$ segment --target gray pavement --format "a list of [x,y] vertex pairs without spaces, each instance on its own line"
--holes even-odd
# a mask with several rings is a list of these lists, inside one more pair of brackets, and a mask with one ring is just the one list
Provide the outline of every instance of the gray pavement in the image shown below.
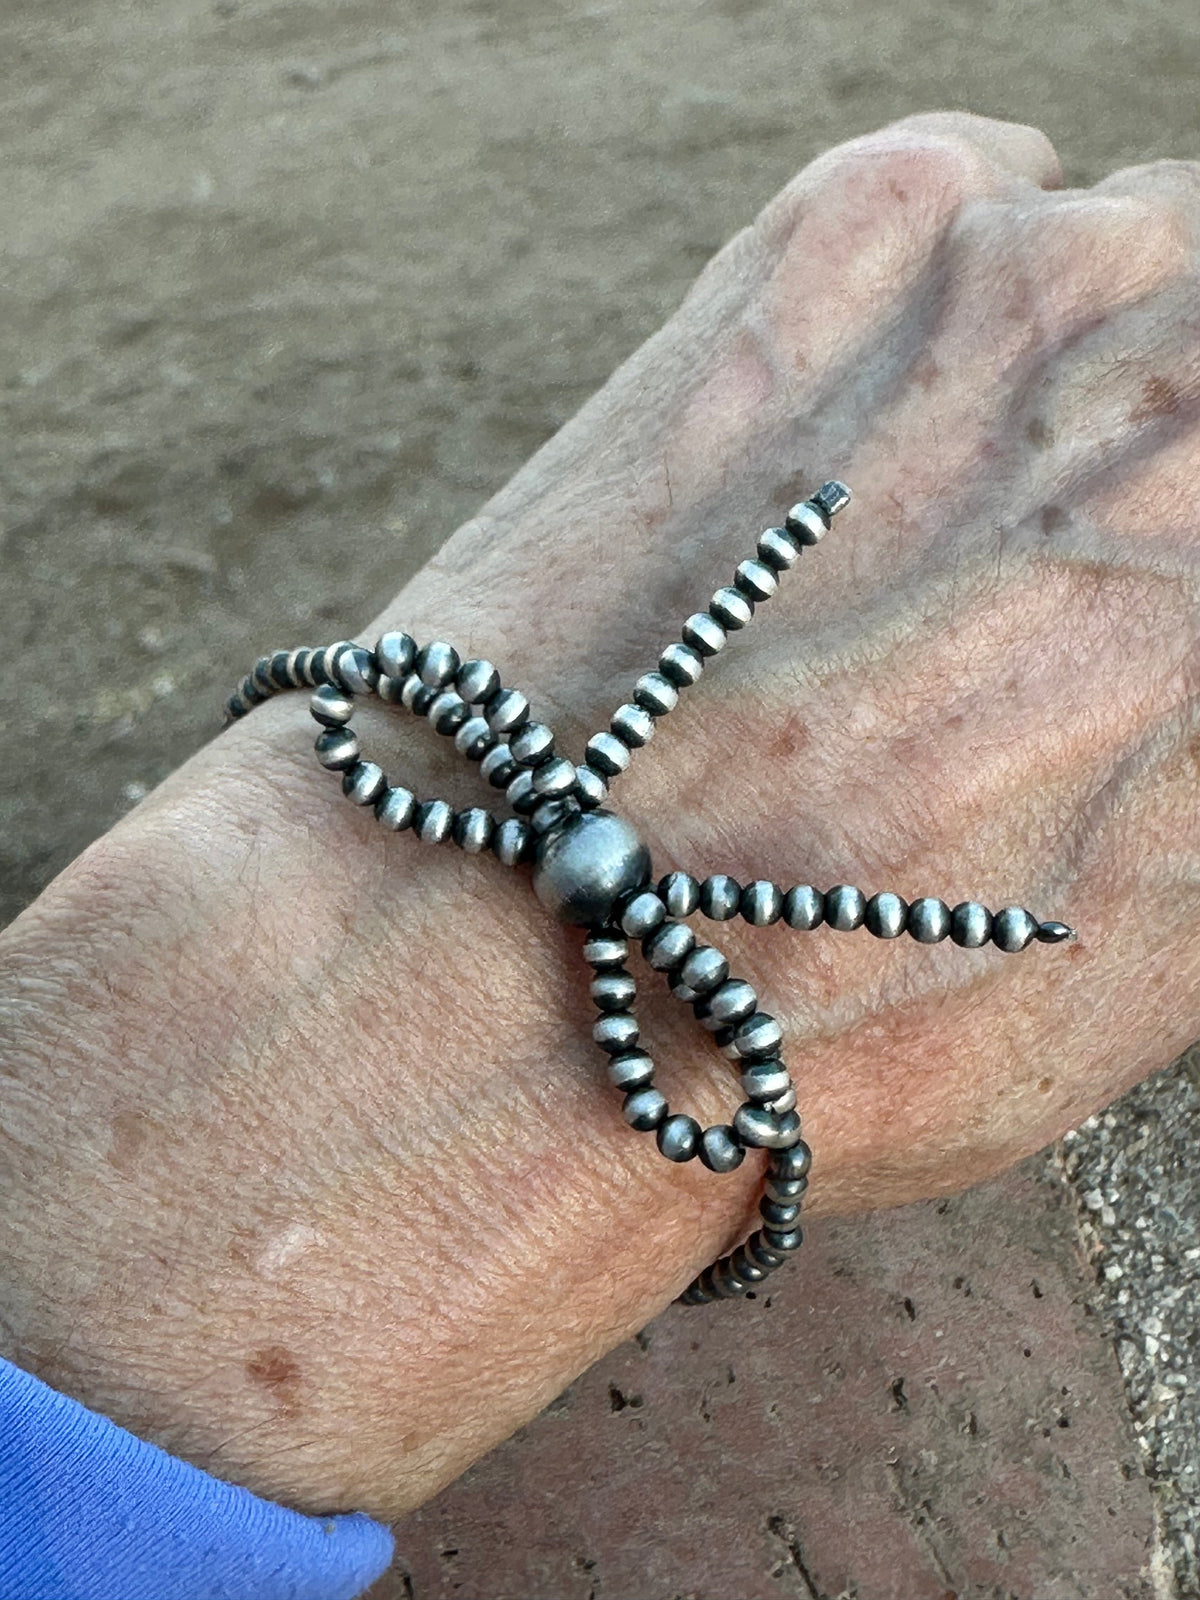
[[[223,686],[260,642],[352,629],[567,416],[674,307],[704,259],[806,160],[829,143],[910,110],[950,104],[1037,123],[1055,138],[1074,182],[1154,155],[1200,156],[1195,89],[1200,58],[1194,0],[1076,0],[1003,6],[952,0],[713,0],[567,5],[545,0],[347,0],[323,8],[293,0],[174,0],[86,9],[60,0],[10,0],[0,18],[0,608],[8,704],[21,703],[37,754],[0,772],[0,916],[12,916],[79,849],[211,734]],[[1079,1203],[1077,1287],[1097,1340],[1113,1339],[1159,1536],[1143,1575],[1155,1596],[1200,1596],[1196,1556],[1197,1072],[1189,1059],[1065,1142],[1056,1158]],[[1133,1593],[1137,1572],[1065,1587],[1072,1559],[1064,1542],[1015,1589],[962,1589],[1029,1600]],[[1141,1501],[1111,1501],[1127,1550],[1140,1546]],[[596,1561],[630,1572],[617,1529]],[[790,1549],[787,1517],[763,1536],[776,1554]],[[633,1600],[638,1591],[614,1578],[605,1600]],[[1020,1442],[1010,1437],[996,1459],[1019,1464]],[[1101,1406],[1109,1441],[1121,1431]]]

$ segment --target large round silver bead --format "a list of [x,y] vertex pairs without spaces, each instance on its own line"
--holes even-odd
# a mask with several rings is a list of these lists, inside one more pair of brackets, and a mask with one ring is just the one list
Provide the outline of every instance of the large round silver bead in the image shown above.
[[610,812],[598,809],[577,813],[543,835],[537,846],[532,885],[539,901],[559,919],[584,926],[606,922],[617,897],[648,882],[651,872],[650,852],[627,822]]

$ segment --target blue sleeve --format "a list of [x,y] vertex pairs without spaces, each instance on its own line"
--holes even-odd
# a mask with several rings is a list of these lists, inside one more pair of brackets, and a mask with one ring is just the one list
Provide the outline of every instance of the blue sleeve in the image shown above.
[[389,1567],[393,1551],[391,1532],[362,1513],[321,1518],[302,1515],[223,1482],[140,1439],[0,1358],[0,1600],[353,1600]]

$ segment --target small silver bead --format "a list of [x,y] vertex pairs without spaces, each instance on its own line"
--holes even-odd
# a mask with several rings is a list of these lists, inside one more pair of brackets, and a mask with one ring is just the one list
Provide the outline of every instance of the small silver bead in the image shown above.
[[424,716],[433,702],[437,698],[438,690],[425,684],[418,674],[414,672],[405,679],[401,689],[401,703],[418,716]]
[[778,573],[791,568],[799,557],[800,549],[784,527],[771,527],[763,531],[757,542],[757,552],[760,559]]
[[692,1117],[682,1114],[676,1114],[667,1117],[658,1127],[656,1141],[660,1152],[670,1161],[680,1163],[691,1160],[697,1153],[701,1132],[699,1124]]
[[311,686],[317,684],[312,672],[312,663],[317,652],[310,648],[301,648],[294,653],[294,660],[292,666],[292,671],[298,685],[303,686],[307,685]]
[[248,707],[252,707],[262,703],[269,696],[253,681],[253,676],[248,674],[240,683],[237,693],[238,698]]
[[489,661],[477,658],[464,662],[459,668],[455,676],[455,685],[462,698],[470,705],[482,705],[492,698],[501,686],[497,668]]
[[702,657],[712,657],[724,647],[727,637],[725,628],[709,612],[698,612],[689,617],[683,625],[681,632],[684,643],[695,650]]
[[372,692],[378,683],[380,672],[372,652],[361,646],[352,645],[338,652],[334,666],[333,678],[352,694],[361,695]]
[[631,749],[641,747],[648,743],[654,732],[654,721],[648,710],[637,704],[627,703],[620,706],[614,714],[610,724],[610,730],[614,736]]
[[454,819],[454,809],[444,800],[432,799],[420,803],[416,809],[412,824],[414,832],[423,843],[441,843],[451,837]]
[[639,1031],[636,1019],[629,1011],[618,1011],[601,1016],[593,1025],[592,1033],[594,1041],[602,1050],[613,1055],[632,1050],[638,1043]]
[[535,792],[547,798],[560,798],[570,795],[575,789],[577,780],[575,764],[563,757],[555,757],[541,763],[533,771],[533,784]]
[[764,1195],[759,1204],[759,1210],[765,1224],[776,1231],[785,1232],[797,1224],[802,1213],[799,1205],[775,1202]]
[[492,746],[492,735],[485,719],[477,716],[466,718],[455,734],[454,741],[456,750],[470,761],[480,760]]
[[501,688],[485,703],[484,714],[493,733],[512,733],[527,721],[529,714],[529,702],[519,690]]
[[527,858],[532,836],[527,824],[518,818],[508,818],[498,824],[492,838],[492,852],[501,863],[512,867]]
[[766,1280],[770,1270],[753,1260],[744,1245],[738,1247],[729,1258],[730,1269],[739,1281],[749,1282],[757,1284]]
[[590,993],[593,1001],[602,1012],[612,1012],[625,1011],[635,1000],[637,992],[635,980],[629,973],[622,971],[612,971],[599,973],[591,982]]
[[787,1230],[778,1230],[765,1226],[762,1230],[764,1241],[767,1245],[781,1252],[790,1253],[799,1249],[803,1241],[803,1231],[798,1227]]
[[403,692],[405,679],[381,675],[376,687],[376,691],[380,699],[386,703],[393,704],[403,704]]
[[864,922],[869,932],[882,939],[895,939],[905,930],[908,905],[902,897],[892,892],[881,892],[872,896],[866,903]]
[[993,919],[992,942],[999,950],[1014,954],[1024,949],[1036,935],[1039,923],[1022,907],[1010,906],[997,911]]
[[866,900],[861,890],[849,885],[837,885],[826,892],[824,902],[824,916],[827,924],[838,931],[855,931],[865,920]]
[[399,786],[388,788],[377,798],[374,809],[376,817],[384,826],[393,831],[402,831],[411,825],[416,809],[416,799],[411,791]]
[[650,672],[641,676],[635,684],[634,697],[637,704],[642,707],[654,718],[668,714],[678,703],[678,689],[666,676],[658,672]]
[[311,664],[311,669],[315,684],[328,683],[340,688],[345,688],[338,681],[335,674],[336,659],[338,654],[349,645],[351,641],[340,641],[324,647],[315,652]]
[[744,886],[740,898],[740,912],[745,921],[754,926],[772,925],[781,918],[783,902],[783,894],[779,886],[768,880],[756,880]]
[[957,944],[965,948],[978,948],[988,943],[992,935],[993,918],[989,908],[978,902],[964,901],[954,907],[951,914],[951,938]]
[[359,760],[360,750],[358,740],[352,729],[347,727],[329,729],[319,735],[315,742],[315,750],[320,764],[330,770],[344,770],[350,768]]
[[795,1110],[797,1105],[797,1096],[794,1086],[790,1086],[783,1094],[768,1102],[768,1107],[774,1114],[778,1115]]
[[554,733],[548,726],[540,722],[528,721],[510,738],[509,747],[514,760],[523,767],[534,768],[551,758],[554,754]]
[[727,979],[708,997],[708,1020],[718,1027],[741,1022],[753,1015],[757,1006],[757,995],[752,986],[743,980]]
[[374,653],[381,675],[402,681],[411,672],[416,654],[416,642],[407,632],[389,631],[380,636],[376,644]]
[[650,1056],[642,1051],[631,1051],[609,1058],[607,1073],[610,1083],[615,1087],[628,1093],[652,1085],[654,1071],[654,1064]]
[[787,514],[784,522],[787,530],[800,545],[814,545],[820,542],[828,530],[829,523],[823,512],[809,500],[794,505]]
[[689,645],[681,643],[673,643],[664,650],[659,659],[659,672],[679,688],[694,685],[703,673],[703,657]]
[[782,1029],[776,1018],[765,1012],[755,1012],[738,1024],[732,1042],[736,1048],[737,1055],[743,1058],[772,1057],[782,1044]]
[[269,697],[278,691],[279,687],[275,682],[271,674],[273,656],[262,656],[257,661],[250,675],[255,686],[264,697]]
[[611,733],[606,731],[595,734],[588,742],[585,751],[588,764],[607,778],[622,772],[628,767],[630,756],[629,748]]
[[460,665],[460,658],[457,651],[445,641],[433,641],[418,650],[415,660],[415,671],[425,685],[440,690],[453,680]]
[[711,1270],[711,1281],[720,1298],[735,1298],[748,1292],[753,1286],[751,1282],[741,1279],[734,1269],[730,1260],[726,1259],[717,1263]]
[[381,768],[373,762],[359,761],[352,767],[344,771],[342,782],[343,792],[354,804],[362,806],[373,805],[387,787],[387,780]]
[[477,854],[483,852],[490,845],[496,824],[491,814],[485,808],[473,807],[458,812],[454,820],[453,835],[455,841],[466,854]]
[[793,1111],[777,1115],[766,1108],[753,1102],[746,1102],[739,1109],[734,1118],[734,1126],[740,1138],[748,1145],[775,1150],[786,1148],[800,1139],[800,1120]]
[[709,946],[699,946],[684,960],[679,973],[680,981],[698,995],[708,994],[718,988],[728,978],[729,970],[728,960],[717,950]]
[[645,890],[634,895],[626,904],[619,919],[623,932],[630,937],[641,939],[658,927],[666,919],[666,910],[658,896],[651,890]]
[[274,652],[270,658],[269,672],[273,687],[279,690],[287,690],[300,686],[291,676],[291,664],[295,652],[285,651]]
[[808,1178],[784,1179],[776,1177],[769,1172],[764,1184],[764,1196],[780,1204],[798,1204],[808,1187]]
[[695,912],[699,903],[699,885],[696,879],[689,874],[677,871],[667,874],[659,881],[658,890],[670,916],[677,918],[687,917]]
[[480,767],[481,774],[491,786],[500,789],[505,789],[517,771],[517,765],[512,757],[506,742],[493,744],[482,756]]
[[643,940],[642,951],[649,965],[656,970],[670,971],[681,964],[695,947],[695,936],[685,924],[677,921],[667,921]]
[[326,727],[338,727],[348,722],[354,711],[353,701],[348,694],[330,685],[322,685],[313,694],[310,701],[310,711],[316,721]]
[[754,612],[754,602],[730,585],[717,590],[710,600],[708,609],[714,618],[727,630],[738,630],[746,626],[752,619]]
[[741,1080],[743,1088],[749,1100],[759,1103],[767,1103],[786,1093],[791,1086],[790,1074],[784,1064],[778,1058],[753,1062],[743,1070]]
[[825,913],[825,896],[811,885],[799,885],[787,890],[783,900],[783,917],[788,926],[800,930],[811,930],[823,921]]
[[945,902],[936,897],[920,897],[910,904],[907,916],[907,929],[911,936],[919,942],[928,944],[939,942],[948,936],[951,926],[951,913]]
[[733,1127],[726,1125],[712,1125],[704,1130],[700,1139],[699,1157],[703,1165],[712,1171],[719,1173],[731,1172],[741,1165],[745,1157],[745,1149],[737,1138]]
[[530,826],[535,834],[540,836],[561,825],[571,816],[577,813],[579,808],[571,797],[540,798],[529,816]]
[[700,885],[699,896],[699,906],[702,913],[711,920],[724,921],[735,917],[740,909],[741,887],[737,880],[725,874],[714,874],[705,879]]
[[1047,920],[1039,923],[1035,937],[1039,942],[1048,943],[1059,943],[1074,937],[1075,931],[1072,927],[1058,920]]
[[505,797],[512,809],[520,815],[527,815],[533,811],[540,801],[533,788],[533,775],[531,771],[522,768],[518,770],[505,788]]
[[627,1094],[623,1103],[622,1114],[629,1125],[640,1131],[651,1131],[657,1128],[668,1116],[668,1106],[664,1096],[654,1087],[645,1087]]
[[455,734],[468,718],[468,706],[453,689],[437,693],[427,709],[426,716],[434,730],[441,735],[448,736]]
[[589,810],[602,805],[608,796],[608,787],[603,777],[590,766],[581,765],[576,768],[576,782],[577,796],[582,807]]
[[811,498],[812,503],[825,513],[826,517],[830,520],[849,503],[852,497],[851,492],[847,485],[839,480],[831,480],[824,483]]
[[797,1140],[790,1148],[774,1152],[770,1161],[770,1171],[775,1177],[791,1181],[807,1177],[811,1166],[812,1152],[808,1145],[801,1140]]
[[741,562],[736,569],[734,581],[736,588],[753,602],[760,602],[770,599],[776,594],[778,587],[778,580],[774,570],[764,562],[752,557]]
[[766,1243],[763,1233],[759,1230],[746,1241],[745,1249],[748,1255],[758,1264],[770,1271],[776,1270],[787,1261],[787,1253],[773,1249]]
[[585,941],[582,951],[583,959],[596,970],[606,970],[623,965],[628,955],[628,943],[624,938],[600,933],[591,937]]

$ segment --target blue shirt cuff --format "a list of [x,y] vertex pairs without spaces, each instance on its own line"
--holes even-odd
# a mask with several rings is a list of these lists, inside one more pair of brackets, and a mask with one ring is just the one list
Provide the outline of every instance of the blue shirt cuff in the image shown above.
[[0,1600],[353,1600],[389,1567],[394,1542],[388,1529],[361,1513],[320,1518],[302,1515],[222,1481],[140,1439],[0,1358]]

